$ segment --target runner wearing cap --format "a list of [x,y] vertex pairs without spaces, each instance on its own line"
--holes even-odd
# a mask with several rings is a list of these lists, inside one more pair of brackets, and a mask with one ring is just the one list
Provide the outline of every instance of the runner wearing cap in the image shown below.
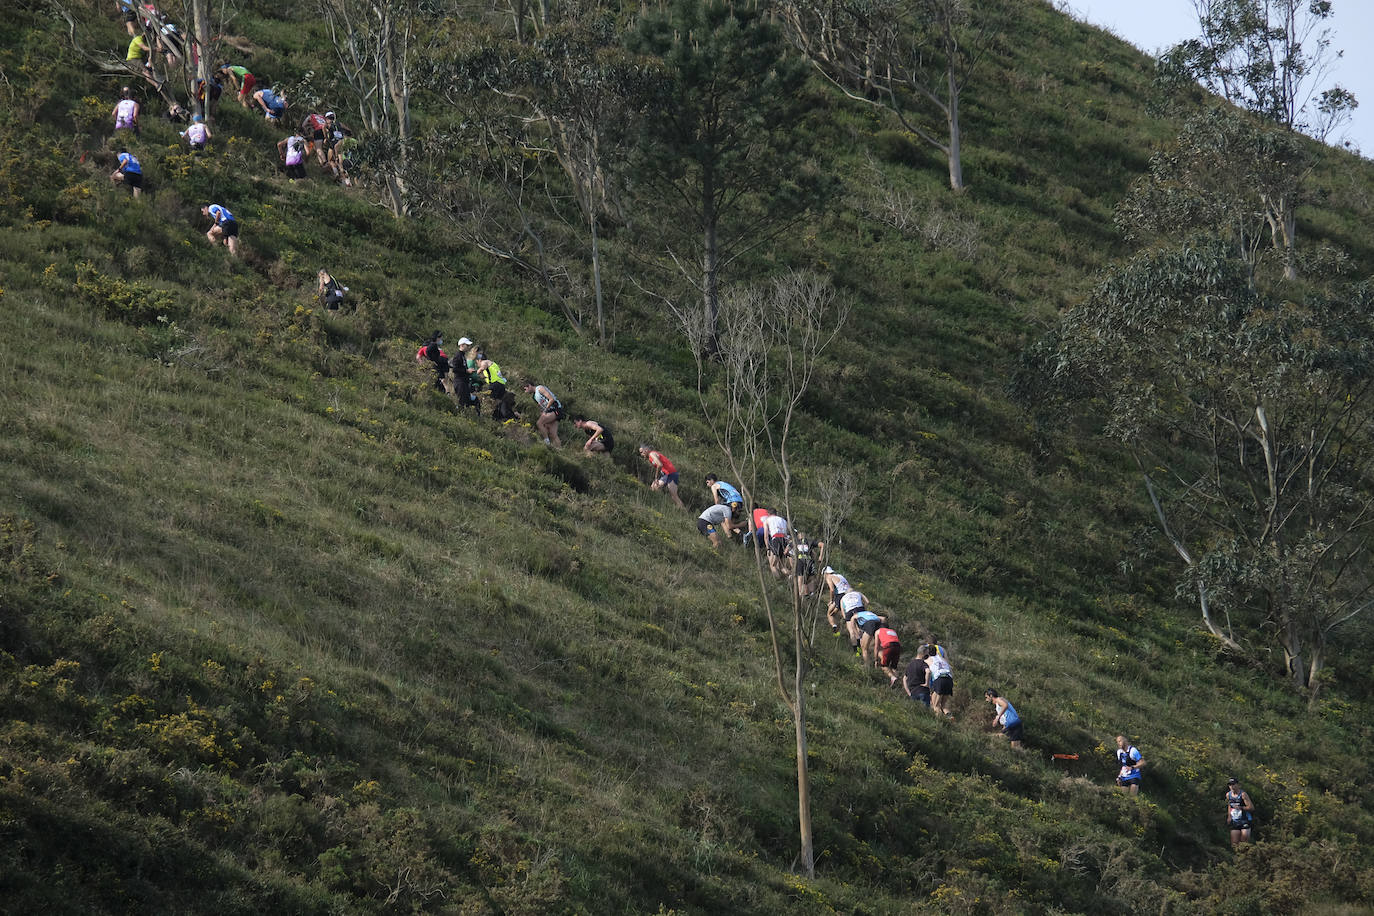
[[827,565],[822,570],[822,576],[824,583],[830,592],[830,596],[827,614],[834,635],[839,636],[841,625],[846,621],[839,603],[844,595],[852,589],[846,578],[832,567]]
[[474,384],[474,379],[477,369],[478,352],[471,339],[465,336],[460,338],[456,346],[460,356],[450,359],[451,376],[450,392],[454,397],[459,408],[472,407],[480,418],[480,404],[477,398],[477,392],[480,388],[480,382]]
[[337,120],[334,112],[330,111],[325,114],[326,126],[326,137],[324,141],[326,152],[326,166],[331,172],[335,178],[346,186],[350,186],[351,182],[346,172],[342,145],[345,140],[352,137],[352,131]]

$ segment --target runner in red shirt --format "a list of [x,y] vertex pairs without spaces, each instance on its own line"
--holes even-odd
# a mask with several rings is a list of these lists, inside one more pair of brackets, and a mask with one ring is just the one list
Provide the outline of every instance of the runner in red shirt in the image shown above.
[[678,484],[679,474],[675,466],[665,455],[646,444],[641,444],[638,450],[641,457],[648,461],[659,475],[651,486],[651,490],[665,489],[679,508],[686,508],[678,493]]
[[881,626],[876,632],[875,636],[878,647],[876,665],[888,675],[890,680],[890,687],[895,688],[899,686],[898,665],[900,661],[902,648],[899,636],[895,630],[886,626]]
[[772,513],[768,509],[755,506],[751,513],[753,534],[761,549],[766,550],[768,546],[766,526],[766,520]]

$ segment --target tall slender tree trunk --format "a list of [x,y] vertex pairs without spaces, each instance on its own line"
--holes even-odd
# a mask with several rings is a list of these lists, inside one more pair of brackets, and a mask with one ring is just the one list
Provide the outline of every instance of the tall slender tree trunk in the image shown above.
[[704,228],[703,249],[703,273],[704,345],[708,353],[714,354],[717,350],[719,307],[719,251],[717,229],[718,219],[714,202],[715,197],[713,177],[708,170],[703,176],[702,184]]
[[187,45],[186,52],[195,58],[195,73],[205,94],[205,101],[200,112],[203,116],[205,124],[209,125],[211,121],[210,101],[210,76],[211,72],[210,49],[210,25],[209,0],[190,0],[192,19],[192,42]]
[[1281,223],[1284,258],[1284,275],[1285,279],[1294,281],[1298,279],[1295,248],[1296,242],[1296,214],[1291,206],[1285,210]]
[[599,241],[596,214],[595,210],[589,205],[588,212],[589,227],[591,238],[591,253],[596,316],[600,345],[604,348],[606,344],[606,327],[604,315],[602,282],[601,277],[601,263],[599,253]]
[[810,809],[810,792],[806,723],[805,690],[805,679],[806,671],[804,649],[803,617],[794,597],[795,671],[793,715],[796,743],[800,844],[800,864],[806,876],[811,879],[815,877],[814,854],[814,842]]
[[961,133],[959,117],[959,95],[955,71],[952,63],[946,72],[948,89],[947,119],[949,132],[948,159],[949,176],[951,188],[957,192],[962,192],[965,188],[962,172],[961,155]]
[[1295,687],[1303,688],[1308,686],[1308,671],[1304,662],[1305,646],[1298,624],[1291,614],[1285,612],[1283,616],[1283,627],[1282,642],[1288,674],[1292,679]]
[[383,46],[380,63],[384,70],[384,89],[388,93],[395,123],[395,135],[398,141],[399,165],[393,168],[387,180],[387,189],[393,214],[397,217],[407,215],[406,186],[404,175],[407,163],[411,124],[409,109],[409,92],[407,60],[413,24],[408,15],[403,23],[397,24],[394,20],[395,11],[388,7],[383,28]]
[[1265,218],[1270,230],[1273,248],[1282,253],[1285,280],[1294,280],[1298,278],[1296,260],[1296,210],[1288,199],[1281,195],[1276,198],[1265,195],[1261,197],[1265,212]]

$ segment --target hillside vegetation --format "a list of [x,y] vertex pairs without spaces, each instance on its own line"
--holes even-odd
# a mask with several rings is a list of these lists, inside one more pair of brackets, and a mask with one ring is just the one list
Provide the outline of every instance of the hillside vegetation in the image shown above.
[[[0,909],[7,912],[448,913],[1358,913],[1374,898],[1374,701],[1369,623],[1348,627],[1315,704],[1287,684],[1278,662],[1223,654],[1175,592],[1176,562],[1156,533],[1135,468],[1086,421],[1047,428],[1006,393],[1023,351],[1128,248],[1113,227],[1113,209],[1177,126],[1146,115],[1153,64],[1132,48],[1039,2],[996,2],[1002,28],[964,97],[966,195],[950,194],[944,164],[880,114],[814,82],[800,133],[816,167],[839,183],[828,203],[745,259],[736,280],[802,267],[827,275],[853,312],[808,398],[793,442],[799,527],[815,531],[821,473],[840,466],[857,472],[861,494],[830,560],[896,621],[909,652],[933,631],[954,656],[956,720],[942,723],[858,666],[842,640],[818,634],[808,696],[817,878],[798,878],[792,720],[779,695],[749,552],[711,549],[694,529],[708,472],[724,473],[702,417],[694,361],[659,303],[634,284],[655,213],[606,229],[610,346],[575,332],[537,284],[463,241],[439,212],[393,219],[373,184],[289,183],[276,169],[278,130],[224,97],[208,154],[194,157],[151,106],[136,142],[150,188],[138,201],[114,185],[109,113],[121,85],[72,47],[68,24],[39,0],[23,0],[0,21],[0,801]],[[617,433],[614,459],[583,458],[569,423],[561,453],[541,446],[528,424],[458,413],[413,354],[434,329],[479,340],[511,375],[542,382]],[[226,29],[275,80],[330,91],[331,55],[321,24],[306,7],[242,0]],[[1361,277],[1374,271],[1374,165],[1324,149],[1315,176],[1322,198],[1299,213],[1303,245],[1342,247]],[[654,441],[682,468],[687,514],[653,491],[633,444]],[[1235,774],[1258,805],[1257,843],[1230,850],[1221,797]],[[1113,791],[1115,734],[1129,735],[1151,764],[1138,798]],[[986,686],[1006,692],[1027,722],[1027,754],[987,727]],[[225,203],[243,220],[243,258],[206,243],[202,204]],[[128,42],[111,4],[70,3],[76,22],[111,50]],[[316,306],[314,273],[327,266],[352,292],[337,314]],[[442,120],[442,98],[417,99],[417,122]]]

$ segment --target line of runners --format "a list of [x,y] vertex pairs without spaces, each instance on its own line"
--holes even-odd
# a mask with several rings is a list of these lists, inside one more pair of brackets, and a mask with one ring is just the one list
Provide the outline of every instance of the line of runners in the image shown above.
[[[196,41],[187,38],[170,17],[153,4],[116,0],[131,39],[124,58],[131,72],[140,76],[169,102],[166,117],[171,123],[187,125],[179,134],[193,154],[204,151],[213,136],[206,119],[216,110],[227,83],[243,107],[261,111],[267,121],[280,124],[288,106],[286,94],[278,87],[261,86],[254,74],[241,64],[217,63],[208,80],[187,76],[188,105],[183,106],[169,89],[170,75],[178,66],[187,74],[197,72],[202,49]],[[352,184],[347,168],[355,142],[351,130],[338,120],[333,111],[306,114],[298,127],[276,144],[279,159],[289,182],[305,178],[305,161],[313,154],[322,171],[346,187]],[[211,224],[205,236],[213,244],[224,244],[234,257],[239,253],[239,221],[223,203],[209,203],[200,208]],[[145,175],[142,161],[125,146],[118,146],[111,181],[130,189],[133,197],[141,197]],[[126,130],[140,140],[142,107],[130,86],[124,86],[111,114],[116,136]],[[157,72],[158,58],[165,58],[166,74]]]

